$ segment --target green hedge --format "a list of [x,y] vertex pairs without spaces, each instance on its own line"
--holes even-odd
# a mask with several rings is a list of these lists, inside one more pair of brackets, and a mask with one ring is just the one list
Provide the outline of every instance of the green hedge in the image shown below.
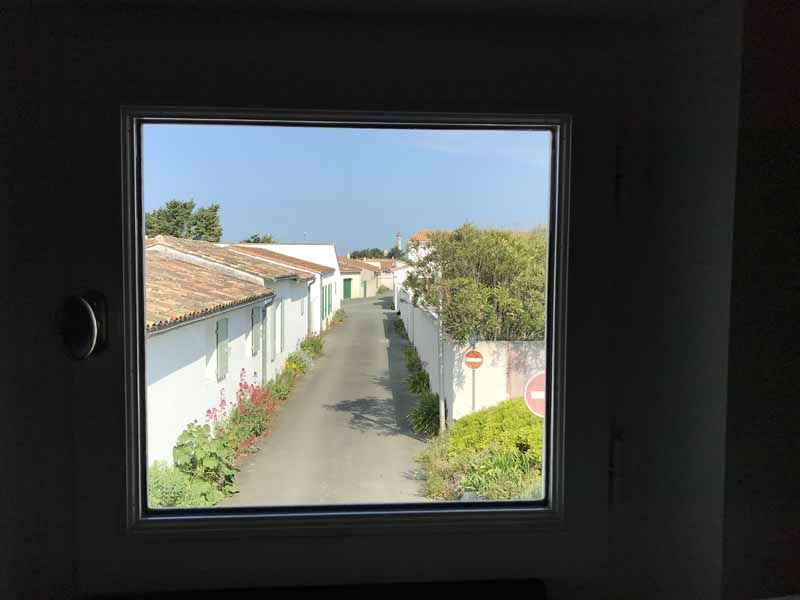
[[540,497],[544,426],[543,419],[532,414],[520,398],[515,398],[459,419],[447,433],[433,440],[417,459],[425,477],[423,492],[429,498],[451,500],[458,500],[468,490],[485,499],[527,499]]

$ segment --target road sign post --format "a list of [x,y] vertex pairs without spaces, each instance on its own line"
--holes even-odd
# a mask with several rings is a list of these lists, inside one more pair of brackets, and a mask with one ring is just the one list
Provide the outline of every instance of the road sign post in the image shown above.
[[[472,412],[475,412],[476,404],[476,381],[476,369],[472,369]],[[477,342],[477,333],[475,330],[471,330],[469,334],[469,339],[470,345],[472,350],[474,350]]]
[[472,370],[472,412],[474,412],[476,407],[475,390],[475,371],[482,365],[483,359],[482,354],[476,350],[472,349],[465,354],[464,362],[466,366]]

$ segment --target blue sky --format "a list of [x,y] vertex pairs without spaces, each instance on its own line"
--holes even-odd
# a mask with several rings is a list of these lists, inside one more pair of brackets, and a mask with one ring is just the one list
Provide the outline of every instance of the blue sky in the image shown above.
[[198,206],[220,203],[224,241],[238,241],[256,233],[270,233],[282,242],[334,242],[340,254],[366,247],[392,247],[397,230],[402,234],[404,247],[411,233],[420,229],[450,229],[467,222],[483,227],[523,229],[546,223],[549,187],[549,132],[408,130],[257,126],[148,124],[143,129],[143,199],[146,212],[162,206],[170,199],[193,199]]

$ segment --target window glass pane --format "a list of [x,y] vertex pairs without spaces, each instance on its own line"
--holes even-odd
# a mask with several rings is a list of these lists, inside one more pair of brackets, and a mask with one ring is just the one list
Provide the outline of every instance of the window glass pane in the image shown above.
[[185,122],[142,125],[142,193],[145,229],[144,260],[148,504],[152,508],[368,504],[538,500],[546,490],[547,328],[553,134],[546,128],[401,128],[191,124]]

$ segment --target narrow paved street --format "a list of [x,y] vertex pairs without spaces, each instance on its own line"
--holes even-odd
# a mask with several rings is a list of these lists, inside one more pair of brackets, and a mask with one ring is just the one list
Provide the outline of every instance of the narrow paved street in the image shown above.
[[402,351],[403,342],[394,331],[390,297],[345,301],[346,321],[326,335],[324,354],[297,384],[268,437],[260,442],[260,451],[245,461],[237,479],[241,491],[219,506],[291,505],[425,501],[418,495],[419,483],[414,476],[416,468],[414,458],[423,447],[423,442],[407,427],[406,416],[415,403],[415,397],[407,391],[404,380],[406,374]]

